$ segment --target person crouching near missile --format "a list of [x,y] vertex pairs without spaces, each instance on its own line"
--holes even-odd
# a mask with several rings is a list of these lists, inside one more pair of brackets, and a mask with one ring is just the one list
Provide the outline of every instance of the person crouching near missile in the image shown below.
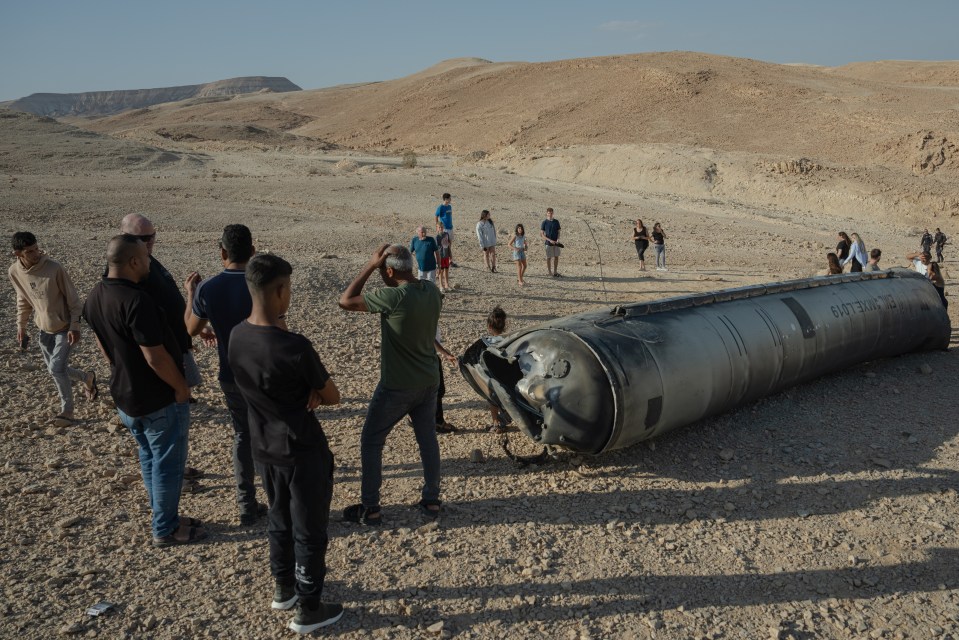
[[843,273],[843,269],[840,263],[839,258],[836,253],[830,252],[826,254],[827,262],[827,270],[826,275],[838,275]]
[[232,328],[227,356],[235,381],[249,409],[249,426],[253,458],[260,466],[263,484],[270,502],[268,530],[271,572],[276,582],[271,608],[281,610],[298,607],[288,628],[303,635],[336,622],[343,616],[343,605],[320,601],[326,573],[329,511],[333,488],[333,457],[324,433],[313,411],[319,406],[339,404],[341,395],[308,338],[286,330],[284,318],[291,300],[291,264],[276,255],[262,254],[252,257],[246,265],[245,278],[253,302],[250,316]]
[[882,269],[878,264],[881,257],[882,252],[879,248],[875,248],[870,251],[870,255],[869,259],[865,268],[866,271],[881,271]]
[[[487,318],[487,329],[488,335],[483,338],[484,343],[489,347],[502,341],[501,335],[505,332],[507,317],[506,313],[501,307],[497,306],[490,312]],[[489,408],[492,418],[492,423],[488,430],[493,433],[501,434],[506,432],[507,417],[495,405],[489,404]]]

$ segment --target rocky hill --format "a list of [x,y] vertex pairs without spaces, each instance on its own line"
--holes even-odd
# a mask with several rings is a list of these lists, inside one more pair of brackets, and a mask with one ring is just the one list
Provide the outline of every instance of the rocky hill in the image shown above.
[[[733,200],[754,206],[923,218],[936,214],[959,215],[959,153],[959,112],[955,108],[959,62],[872,61],[838,68],[780,64],[690,52],[669,52],[564,60],[540,63],[492,62],[476,58],[449,60],[413,75],[389,81],[275,95],[255,95],[216,104],[173,103],[80,124],[98,131],[162,145],[160,136],[202,124],[210,132],[222,131],[224,139],[234,137],[227,125],[251,125],[363,151],[453,154],[527,175],[655,194]],[[209,148],[211,135],[205,131],[201,141]]]
[[300,91],[300,87],[283,77],[252,76],[229,79],[204,84],[148,89],[105,91],[60,94],[56,93],[38,93],[7,103],[7,108],[50,117],[77,116],[99,116],[115,114],[126,110],[142,108],[162,103],[194,100],[211,102],[241,94],[261,92],[272,92],[276,93]]
[[180,168],[196,170],[204,165],[206,158],[200,154],[172,151],[134,141],[121,140],[82,129],[45,117],[0,108],[0,174],[19,175],[90,175],[108,171],[130,172]]

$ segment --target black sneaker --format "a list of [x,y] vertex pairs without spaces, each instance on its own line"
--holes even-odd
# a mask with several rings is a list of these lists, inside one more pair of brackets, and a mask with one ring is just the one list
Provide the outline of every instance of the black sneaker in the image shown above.
[[283,584],[277,581],[275,587],[271,608],[275,610],[287,610],[291,608],[298,602],[299,598],[295,591],[295,584]]
[[377,526],[381,525],[383,520],[379,506],[371,507],[365,507],[361,504],[355,504],[346,508],[343,512],[343,521],[352,522],[362,524],[369,526]]
[[239,520],[241,526],[249,526],[253,525],[261,518],[267,514],[269,510],[267,506],[261,503],[257,503],[255,509],[252,511],[245,511],[240,513]]
[[342,617],[344,609],[341,604],[318,602],[314,609],[300,600],[297,605],[293,620],[289,624],[290,629],[300,634],[308,634],[318,629],[335,623]]

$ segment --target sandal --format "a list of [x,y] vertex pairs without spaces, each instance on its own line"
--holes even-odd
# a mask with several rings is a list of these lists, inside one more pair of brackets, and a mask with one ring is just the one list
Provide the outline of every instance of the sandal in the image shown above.
[[436,424],[436,432],[443,434],[454,433],[458,430],[450,423],[444,421],[444,422]]
[[80,423],[72,417],[67,416],[60,414],[62,415],[58,415],[52,419],[52,423],[55,427],[60,428],[64,428],[72,426],[75,426]]
[[[197,526],[189,526],[188,531],[188,535],[186,539],[180,539],[176,537],[176,531],[163,537],[153,537],[153,546],[161,548],[198,542],[208,537],[208,533],[203,529]],[[181,528],[186,525],[181,524]]]
[[98,399],[99,393],[96,374],[95,372],[91,372],[92,379],[88,386],[84,381],[85,393],[86,397],[88,401],[92,402]]
[[[439,500],[429,500],[423,499],[418,503],[418,507],[422,514],[428,518],[435,520],[439,517],[442,509],[442,502]],[[431,509],[430,507],[436,507],[435,509]]]
[[201,478],[204,476],[204,472],[196,468],[190,467],[188,466],[184,468],[183,477],[186,480],[196,480]]
[[188,493],[197,493],[201,491],[204,487],[198,482],[193,480],[183,479],[181,486],[181,494]]
[[361,504],[355,504],[346,508],[343,512],[343,520],[369,526],[378,526],[382,524],[382,517],[379,506],[371,507],[365,507]]
[[179,522],[180,526],[198,527],[202,527],[203,525],[201,520],[190,517],[184,516],[179,516]]

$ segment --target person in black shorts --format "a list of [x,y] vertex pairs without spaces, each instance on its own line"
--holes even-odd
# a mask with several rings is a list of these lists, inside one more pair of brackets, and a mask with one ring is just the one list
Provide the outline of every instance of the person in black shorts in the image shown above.
[[644,257],[650,241],[649,231],[644,225],[642,219],[637,219],[633,231],[632,236],[640,263],[640,270],[645,272],[645,262]]
[[286,330],[284,317],[291,301],[290,264],[276,255],[255,255],[246,265],[245,279],[253,302],[250,317],[236,325],[231,332],[228,357],[236,384],[249,407],[249,424],[253,459],[259,463],[270,505],[268,531],[271,571],[276,583],[271,608],[283,610],[298,606],[289,628],[303,635],[338,621],[343,613],[342,605],[320,601],[326,573],[327,530],[333,485],[333,458],[325,435],[313,411],[317,406],[339,404],[341,395],[308,338]]

